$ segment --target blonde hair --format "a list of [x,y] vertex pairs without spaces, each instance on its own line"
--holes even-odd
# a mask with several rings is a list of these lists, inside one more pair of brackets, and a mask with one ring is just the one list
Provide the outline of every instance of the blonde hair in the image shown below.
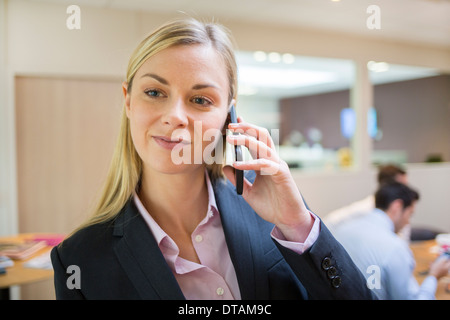
[[[226,66],[229,82],[229,91],[228,104],[237,96],[237,68],[233,48],[233,40],[227,29],[217,23],[206,23],[190,18],[191,19],[175,20],[160,27],[143,40],[134,51],[129,61],[126,78],[128,85],[128,92],[131,92],[133,80],[137,71],[147,59],[166,48],[178,45],[191,45],[195,44],[210,45],[221,55]],[[87,226],[113,219],[130,199],[140,182],[142,170],[142,161],[136,151],[131,137],[129,121],[124,108],[122,114],[121,125],[112,160],[102,193],[92,216],[83,224],[76,229],[73,233]],[[206,166],[213,180],[223,177],[223,164],[214,163]]]

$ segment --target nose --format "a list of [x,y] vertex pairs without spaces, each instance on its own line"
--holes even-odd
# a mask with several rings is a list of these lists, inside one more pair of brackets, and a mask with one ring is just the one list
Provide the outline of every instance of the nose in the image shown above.
[[164,125],[168,125],[174,128],[182,128],[186,127],[188,123],[188,119],[186,111],[186,107],[184,103],[181,99],[179,99],[172,102],[173,103],[168,103],[165,107],[165,109],[161,119]]

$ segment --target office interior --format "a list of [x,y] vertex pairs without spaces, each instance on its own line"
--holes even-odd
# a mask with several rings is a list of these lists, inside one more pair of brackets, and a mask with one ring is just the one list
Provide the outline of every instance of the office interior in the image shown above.
[[[97,197],[111,157],[123,101],[121,84],[124,79],[129,56],[143,37],[167,20],[188,16],[220,22],[231,30],[236,42],[240,85],[236,111],[246,120],[268,128],[278,140],[279,153],[289,165],[296,182],[311,209],[321,218],[333,210],[371,194],[376,190],[377,165],[388,163],[400,164],[407,170],[410,183],[422,193],[411,225],[450,233],[450,198],[448,194],[450,179],[450,18],[450,2],[421,0],[344,0],[290,1],[286,0],[170,1],[86,0],[82,1],[0,0],[0,236],[22,233],[42,232],[68,234],[86,218]],[[19,288],[23,299],[53,299],[51,280]],[[72,3],[80,9],[80,28],[69,28]],[[374,12],[367,9],[375,3],[380,10],[380,28],[370,23]]]

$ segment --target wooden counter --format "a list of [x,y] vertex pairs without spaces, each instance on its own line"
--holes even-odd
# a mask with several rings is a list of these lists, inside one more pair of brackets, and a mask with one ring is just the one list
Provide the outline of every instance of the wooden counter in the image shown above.
[[[410,245],[411,250],[413,251],[414,257],[416,261],[416,267],[414,271],[414,274],[420,285],[427,275],[430,265],[438,256],[437,244],[435,240],[429,240],[425,241],[412,242]],[[436,291],[436,300],[450,300],[450,275],[440,279],[438,283],[438,287]]]

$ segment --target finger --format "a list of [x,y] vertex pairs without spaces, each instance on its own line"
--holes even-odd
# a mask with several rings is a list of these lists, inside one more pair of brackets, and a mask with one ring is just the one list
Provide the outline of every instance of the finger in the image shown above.
[[272,161],[268,159],[254,159],[254,160],[234,162],[233,167],[240,170],[248,170],[259,171],[261,175],[271,175],[275,174],[279,171],[280,167],[280,163],[275,161]]
[[271,148],[274,148],[274,143],[271,136],[266,128],[260,127],[257,126],[249,123],[244,122],[240,123],[230,123],[229,126],[229,131],[239,133],[253,137],[260,141],[261,141],[266,144]]
[[257,126],[253,124],[245,122],[242,122],[238,123],[230,123],[228,127],[230,131],[239,133],[251,136],[262,142],[266,144],[271,148],[273,149],[274,147],[274,143],[271,136],[269,132],[266,128]]
[[234,145],[242,145],[248,148],[253,159],[258,159],[263,158],[267,159],[276,160],[278,159],[276,152],[277,151],[272,149],[264,143],[252,137],[244,135],[231,135],[227,137],[227,141]]

